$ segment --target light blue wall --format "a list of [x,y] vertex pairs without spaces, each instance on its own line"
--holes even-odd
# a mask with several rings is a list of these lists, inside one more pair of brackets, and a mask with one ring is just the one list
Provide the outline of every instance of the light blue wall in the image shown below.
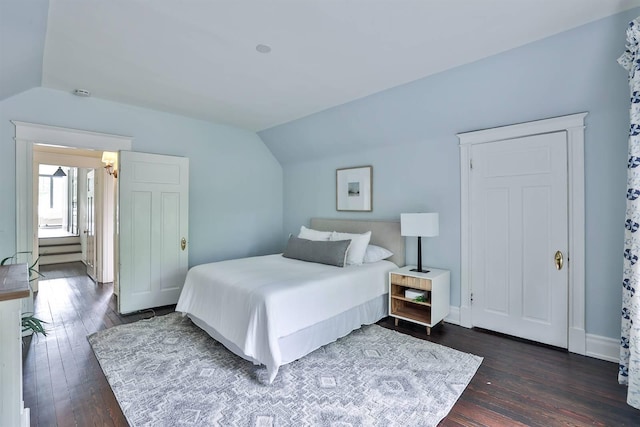
[[231,127],[93,98],[80,98],[64,92],[41,88],[35,88],[0,102],[0,208],[0,255],[14,253],[15,242],[15,129],[10,120],[15,120],[129,136],[133,137],[133,149],[137,151],[188,157],[190,161],[190,237],[190,265],[217,260],[277,252],[282,247],[282,168],[255,133]]
[[1,0],[0,5],[0,100],[19,93],[31,88],[40,86],[42,78],[42,66],[49,5],[49,0]]
[[[628,114],[628,87],[625,71],[615,62],[625,47],[625,32],[628,22],[640,14],[640,7],[492,57],[395,88],[286,124],[260,132],[260,136],[284,166],[284,232],[294,232],[312,216],[328,217],[398,219],[401,212],[432,211],[441,213],[440,237],[425,239],[424,263],[450,269],[452,273],[451,302],[458,306],[460,299],[460,172],[457,133],[587,111],[586,123],[586,327],[588,333],[615,338],[619,337],[620,326],[622,250],[625,197]],[[374,170],[374,212],[359,214],[335,212],[335,168],[373,164]],[[410,262],[416,258],[416,243],[408,238],[407,255]]]

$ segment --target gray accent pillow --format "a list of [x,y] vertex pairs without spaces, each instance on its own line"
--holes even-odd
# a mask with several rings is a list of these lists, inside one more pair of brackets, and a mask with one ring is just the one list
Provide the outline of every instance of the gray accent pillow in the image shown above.
[[284,251],[283,256],[289,258],[341,267],[345,267],[346,254],[351,242],[350,240],[336,241],[316,241],[304,239],[291,235],[288,241],[287,246]]

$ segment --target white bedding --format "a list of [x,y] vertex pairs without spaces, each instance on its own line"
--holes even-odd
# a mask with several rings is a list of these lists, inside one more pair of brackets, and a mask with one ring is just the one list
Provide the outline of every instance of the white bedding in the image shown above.
[[343,268],[285,258],[278,254],[259,257],[246,258],[200,265],[189,270],[176,310],[196,317],[242,351],[247,359],[267,366],[270,382],[274,380],[282,360],[278,339],[335,316],[387,293],[387,272],[397,267],[393,262],[381,261],[376,263],[350,266]]

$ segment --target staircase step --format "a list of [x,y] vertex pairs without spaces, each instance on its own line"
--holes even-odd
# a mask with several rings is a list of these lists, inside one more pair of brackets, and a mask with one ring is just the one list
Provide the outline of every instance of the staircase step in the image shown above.
[[73,252],[71,253],[62,253],[46,255],[41,255],[39,259],[39,265],[45,265],[62,263],[73,262],[82,260],[82,252]]
[[80,236],[69,236],[67,237],[63,237],[43,238],[39,238],[39,247],[49,246],[53,246],[69,244],[80,244]]
[[66,253],[70,253],[81,252],[82,250],[80,243],[75,243],[71,244],[68,244],[52,246],[39,246],[39,253],[41,256],[44,255]]

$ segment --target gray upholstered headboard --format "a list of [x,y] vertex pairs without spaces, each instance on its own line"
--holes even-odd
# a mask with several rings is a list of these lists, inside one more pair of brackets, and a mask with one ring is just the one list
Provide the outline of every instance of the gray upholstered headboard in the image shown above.
[[310,226],[314,229],[324,231],[333,231],[355,233],[363,233],[368,231],[372,232],[370,243],[376,245],[383,247],[394,253],[390,260],[400,267],[405,266],[405,244],[404,239],[400,233],[400,221],[394,221],[351,220],[332,219],[312,218]]

